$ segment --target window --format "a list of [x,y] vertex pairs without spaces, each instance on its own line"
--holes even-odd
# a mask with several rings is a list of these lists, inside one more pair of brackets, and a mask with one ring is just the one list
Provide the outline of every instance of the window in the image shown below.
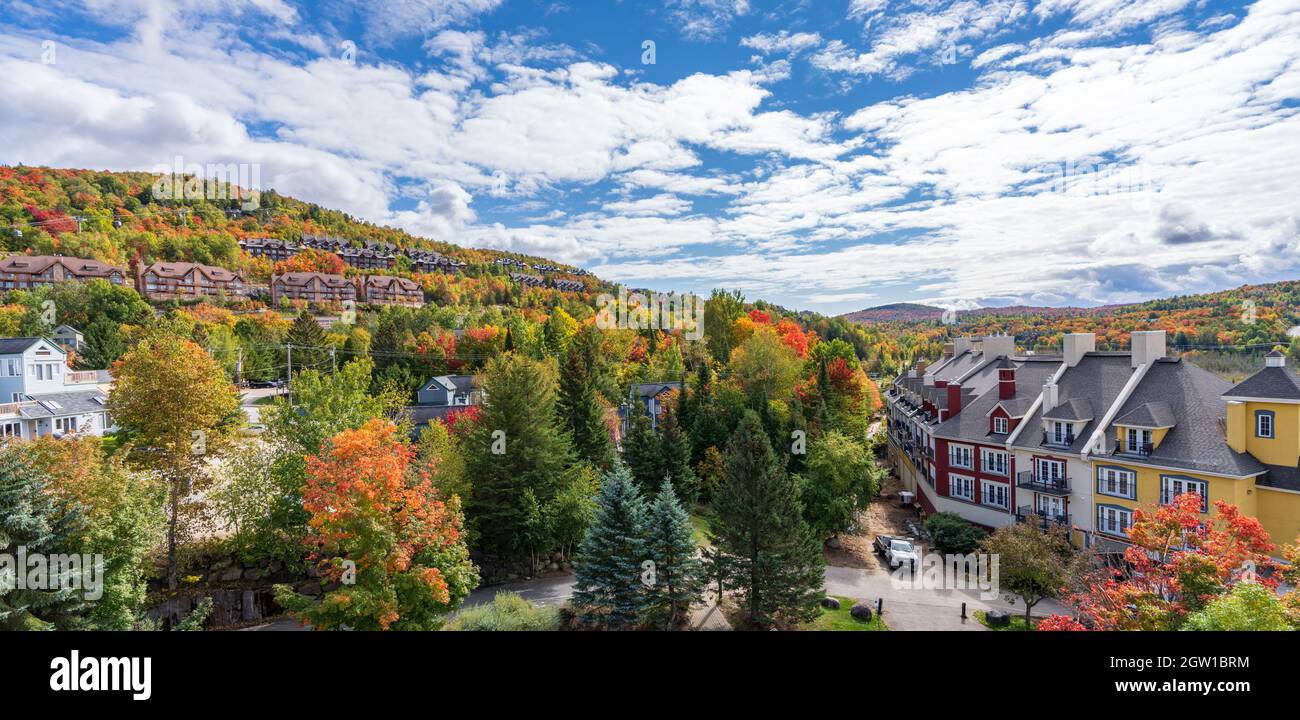
[[1127,429],[1127,438],[1126,450],[1130,453],[1147,453],[1149,447],[1152,443],[1152,432],[1149,430],[1133,428]]
[[972,478],[950,474],[949,479],[949,496],[952,497],[967,500],[973,500],[973,488],[974,484]]
[[1126,534],[1132,523],[1132,512],[1127,509],[1115,506],[1105,505],[1098,505],[1097,510],[1097,531],[1111,535],[1121,536]]
[[17,437],[21,438],[22,434],[21,427],[21,423],[17,421],[0,423],[0,437]]
[[1136,499],[1136,491],[1135,472],[1113,467],[1099,467],[1097,477],[1097,493],[1099,494],[1130,499]]
[[11,377],[21,377],[22,373],[22,366],[21,359],[17,358],[11,358],[6,360],[6,374]]
[[949,462],[952,466],[969,469],[973,469],[973,452],[971,447],[960,445],[949,445]]
[[54,422],[55,430],[62,433],[72,433],[77,431],[77,419],[74,415],[70,417],[65,417],[55,418]]
[[995,474],[1004,476],[1008,475],[1008,458],[1007,453],[988,449],[981,449],[981,466],[983,471],[991,474]]
[[1255,418],[1256,424],[1256,436],[1260,438],[1274,438],[1275,427],[1274,420],[1274,413],[1270,411],[1261,410],[1256,412]]
[[1003,417],[993,417],[993,432],[996,434],[1007,434],[1009,431],[1009,422],[1007,418]]
[[1195,493],[1201,496],[1201,507],[1200,512],[1205,513],[1208,509],[1208,485],[1205,481],[1177,476],[1161,476],[1161,494],[1160,501],[1162,505],[1171,503],[1178,496],[1189,493]]
[[981,481],[981,500],[982,504],[993,507],[1004,509],[1008,509],[1009,505],[1009,486],[1002,483],[986,481]]
[[1052,439],[1055,444],[1062,445],[1066,445],[1072,443],[1072,439],[1071,427],[1068,423],[1056,421],[1053,425]]

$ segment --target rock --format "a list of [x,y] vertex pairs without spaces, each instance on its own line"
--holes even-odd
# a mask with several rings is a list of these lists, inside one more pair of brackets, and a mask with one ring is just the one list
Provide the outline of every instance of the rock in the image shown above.
[[241,578],[243,571],[237,564],[222,571],[218,579],[220,582],[230,582],[239,580]]
[[548,564],[546,569],[549,571],[557,571],[561,568],[557,562],[552,562]]
[[310,582],[301,583],[296,589],[298,593],[305,595],[314,597],[322,594],[322,585],[318,582],[312,581]]
[[244,579],[255,581],[263,578],[268,574],[265,570],[253,568],[244,571],[243,575]]
[[839,610],[841,606],[840,602],[835,598],[831,597],[826,597],[821,600],[821,606],[833,610]]
[[262,615],[257,607],[256,594],[252,591],[243,591],[241,598],[241,619],[245,621],[261,619]]
[[833,549],[841,549],[841,543],[838,537],[831,537],[827,542],[827,546]]
[[269,573],[274,574],[280,572],[284,567],[282,562],[278,560],[273,560],[269,565],[267,569]]
[[852,617],[865,621],[869,621],[872,619],[874,611],[870,605],[862,603],[857,603],[852,606],[850,613]]
[[991,610],[986,612],[985,617],[986,623],[991,627],[1008,627],[1010,624],[1010,615],[1007,611],[999,610]]

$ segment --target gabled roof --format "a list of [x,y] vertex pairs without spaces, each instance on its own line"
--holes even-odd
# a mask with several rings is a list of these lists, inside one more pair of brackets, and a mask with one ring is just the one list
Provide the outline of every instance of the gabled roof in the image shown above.
[[292,272],[274,277],[275,282],[290,286],[305,287],[314,280],[319,279],[326,287],[341,287],[352,285],[351,281],[340,275],[315,272]]
[[668,391],[682,389],[682,383],[679,381],[667,381],[669,382],[646,383],[642,383],[632,386],[632,394],[644,399],[645,398],[653,397]]
[[44,338],[36,337],[20,337],[18,338],[0,338],[0,355],[18,354],[24,352],[33,345],[42,341]]
[[[989,414],[997,405],[1022,404],[1027,409],[1039,394],[1043,385],[1059,367],[1061,360],[1041,361],[1024,358],[1011,358],[1011,362],[1016,366],[1016,394],[1011,398],[1001,401],[996,381],[991,385],[986,385],[977,397],[963,401],[964,408],[955,416],[944,421],[935,431],[935,436],[947,439],[997,443],[1005,442],[1007,435],[996,435],[991,432]],[[999,362],[988,363],[996,379]]]
[[[1084,354],[1076,365],[1065,369],[1058,381],[1058,411],[1050,414],[1064,416],[1059,419],[1075,416],[1087,416],[1088,420],[1078,419],[1084,424],[1076,430],[1074,443],[1067,448],[1045,443],[1041,426],[1045,415],[1042,405],[1022,421],[1023,428],[1015,442],[1015,447],[1035,449],[1041,448],[1049,452],[1073,454],[1081,452],[1094,429],[1093,409],[1103,412],[1112,406],[1134,373],[1129,353],[1088,352]],[[1074,399],[1086,400],[1086,408],[1076,406],[1064,409]]]
[[1151,401],[1137,406],[1114,419],[1114,424],[1131,427],[1149,429],[1160,429],[1173,427],[1176,423],[1174,412],[1167,402],[1161,401]]
[[[1143,464],[1236,476],[1256,475],[1268,469],[1250,454],[1234,452],[1226,443],[1226,405],[1221,397],[1230,384],[1212,373],[1193,364],[1176,359],[1161,359],[1152,365],[1117,415],[1121,419],[1146,406],[1163,405],[1176,421],[1149,457],[1135,458],[1125,455],[1115,457],[1125,463]],[[1116,419],[1103,435],[1106,454],[1114,453],[1117,446],[1113,427],[1121,423]]]
[[381,275],[366,275],[364,281],[365,286],[372,287],[383,290],[393,290],[396,284],[398,290],[405,292],[411,292],[422,291],[422,287],[417,283],[409,279],[395,276]]
[[27,274],[35,274],[43,272],[54,264],[60,264],[71,274],[75,276],[107,277],[115,272],[124,275],[125,269],[95,260],[61,256],[41,256],[13,255],[0,260],[0,272],[15,272]]
[[215,282],[230,282],[242,279],[237,273],[221,267],[185,262],[160,262],[147,266],[144,271],[146,274],[151,273],[163,278],[176,279],[184,278],[193,271]]
[[1091,403],[1085,397],[1076,397],[1063,400],[1055,407],[1043,413],[1043,419],[1070,422],[1081,422],[1095,419]]
[[[1003,400],[999,400],[989,412],[999,407],[1002,408],[1009,418],[1016,419],[1023,418],[1032,406],[1041,388],[1035,388],[1035,394],[1020,395],[1019,391],[1015,397]],[[1016,388],[1019,390],[1019,383]]]
[[1285,367],[1266,367],[1223,393],[1223,396],[1293,400],[1300,400],[1300,376]]

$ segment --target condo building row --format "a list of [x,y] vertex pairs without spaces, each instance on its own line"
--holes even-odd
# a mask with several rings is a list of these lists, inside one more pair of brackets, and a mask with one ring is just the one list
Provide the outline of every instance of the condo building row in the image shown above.
[[1135,508],[1153,508],[1187,492],[1201,495],[1201,512],[1210,519],[1220,499],[1257,518],[1278,545],[1294,541],[1300,531],[1300,376],[1287,367],[1284,353],[1270,352],[1260,370],[1236,386],[1182,359],[1167,356],[1164,331],[1133,332],[1130,351],[1098,352],[1091,333],[1066,334],[1060,356],[1017,353],[1014,338],[1004,335],[955,339],[934,362],[919,361],[885,390],[889,452],[906,491],[912,492],[925,513],[949,511],[988,529],[1031,519],[1067,529],[1076,544],[1103,552],[1123,551]]

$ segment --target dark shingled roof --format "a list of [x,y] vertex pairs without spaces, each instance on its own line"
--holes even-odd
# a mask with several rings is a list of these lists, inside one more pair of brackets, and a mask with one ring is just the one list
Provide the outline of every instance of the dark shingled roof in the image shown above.
[[1274,465],[1266,465],[1268,471],[1265,475],[1259,476],[1256,480],[1257,486],[1269,487],[1300,492],[1300,468]]
[[[1000,443],[1005,441],[1007,435],[996,435],[990,432],[990,422],[987,415],[999,402],[997,387],[995,383],[965,405],[961,412],[938,426],[935,435],[946,439]],[[1024,402],[1027,408],[1039,394],[1043,385],[1059,367],[1059,358],[1049,361],[1019,361],[1016,376],[1016,395],[1002,403]],[[991,363],[995,370],[998,363]]]
[[1075,422],[1095,419],[1091,404],[1086,398],[1076,397],[1063,400],[1057,406],[1043,414],[1043,418],[1049,420],[1059,420]]
[[1113,424],[1141,428],[1170,428],[1176,424],[1176,417],[1172,409],[1166,401],[1154,401],[1140,405],[1120,415],[1115,420]]
[[0,354],[17,354],[23,352],[33,345],[41,341],[41,337],[20,337],[16,338],[0,338]]
[[[1212,373],[1187,362],[1171,359],[1162,359],[1153,365],[1116,416],[1122,419],[1146,405],[1163,404],[1177,421],[1148,458],[1137,458],[1125,455],[1114,455],[1126,462],[1247,477],[1263,472],[1266,467],[1249,454],[1234,452],[1226,443],[1226,405],[1222,399],[1225,389],[1231,384]],[[1107,429],[1105,451],[1113,456],[1117,450],[1114,427],[1118,420]]]
[[[1091,352],[1085,354],[1075,366],[1066,369],[1058,383],[1059,404],[1064,404],[1075,398],[1086,399],[1091,407],[1110,408],[1134,372],[1129,353],[1105,353]],[[1031,449],[1042,449],[1049,452],[1076,454],[1080,452],[1095,428],[1096,418],[1090,420],[1077,430],[1074,443],[1067,448],[1044,443],[1042,428],[1044,412],[1041,405],[1034,413],[1021,422],[1023,429],[1017,437],[1015,447]]]
[[[1015,397],[1000,401],[996,404],[1001,406],[1010,418],[1022,418],[1028,411],[1041,391],[1041,387],[1031,395],[1026,395],[1022,396],[1018,393]],[[1050,373],[1042,379],[1044,383],[1050,375]],[[1017,379],[1017,388],[1019,391],[1019,379]]]
[[1224,396],[1278,399],[1300,400],[1300,376],[1285,367],[1266,367],[1223,393]]

